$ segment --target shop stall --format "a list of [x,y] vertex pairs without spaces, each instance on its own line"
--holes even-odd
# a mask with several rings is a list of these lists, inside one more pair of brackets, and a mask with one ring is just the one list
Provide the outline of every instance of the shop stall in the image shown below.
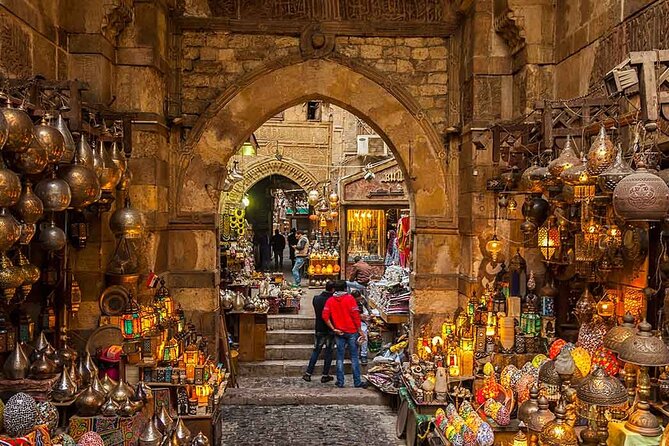
[[355,257],[359,257],[373,267],[377,278],[382,276],[386,265],[394,264],[406,267],[410,266],[411,239],[408,196],[402,172],[394,158],[365,168],[362,172],[342,178],[340,182],[341,198],[340,226],[342,233],[340,266],[345,278],[349,277]]

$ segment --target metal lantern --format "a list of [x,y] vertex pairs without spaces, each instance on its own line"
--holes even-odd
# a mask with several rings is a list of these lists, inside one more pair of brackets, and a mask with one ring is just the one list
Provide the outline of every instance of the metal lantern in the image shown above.
[[639,331],[625,340],[620,347],[618,356],[621,360],[638,366],[637,390],[638,400],[635,411],[630,416],[624,427],[643,436],[655,437],[661,434],[662,430],[656,417],[650,411],[648,401],[651,395],[651,385],[647,367],[659,367],[669,365],[669,350],[662,339],[653,335],[651,326],[648,322],[644,321],[638,325]]
[[74,139],[61,113],[59,111],[56,121],[55,127],[62,135],[64,139],[64,150],[62,155],[59,161],[62,164],[67,164],[72,162],[76,148],[76,143],[75,145]]
[[605,127],[601,126],[598,134],[591,146],[587,156],[587,170],[589,174],[595,176],[599,175],[611,167],[616,156],[616,151],[612,142],[608,136]]
[[312,190],[308,192],[307,200],[308,200],[309,205],[314,206],[316,206],[319,202],[320,198],[320,194],[317,189],[312,189]]
[[566,413],[566,409],[564,403],[561,399],[556,408],[555,415],[555,419],[547,423],[542,430],[539,439],[540,444],[547,446],[578,446],[578,439],[574,428],[565,421]]
[[609,376],[603,368],[595,366],[593,371],[583,379],[577,388],[577,396],[582,416],[589,418],[592,409],[594,408],[598,416],[594,421],[605,421],[605,411],[615,419],[624,419],[628,405],[628,395],[627,390],[618,378]]
[[155,311],[150,307],[142,307],[140,311],[140,323],[141,331],[142,335],[145,335],[152,331],[157,324],[157,317]]
[[8,101],[6,108],[0,109],[7,125],[8,134],[2,151],[11,152],[25,152],[28,148],[34,134],[34,128],[32,120],[22,107],[16,108],[11,108],[11,101]]
[[579,299],[576,303],[574,312],[578,320],[581,324],[586,323],[591,321],[596,311],[596,302],[592,294],[587,286]]
[[140,310],[138,305],[131,294],[122,316],[122,334],[125,339],[130,339],[139,338],[141,334]]
[[486,249],[490,254],[493,261],[496,261],[499,253],[502,251],[503,245],[501,241],[499,241],[496,234],[494,234],[491,240],[486,243]]
[[48,163],[48,154],[45,148],[42,147],[39,141],[34,137],[26,150],[22,152],[14,152],[10,158],[9,156],[9,161],[13,168],[25,174],[34,175],[38,174],[44,171]]
[[539,369],[538,381],[541,395],[551,401],[557,401],[560,396],[560,387],[562,382],[555,368],[555,360],[548,360],[543,363]]
[[143,213],[136,209],[131,207],[129,199],[126,199],[125,206],[114,211],[110,218],[109,227],[117,238],[123,236],[127,239],[136,239],[141,237],[144,232],[145,225]]
[[560,179],[563,172],[572,167],[582,164],[581,160],[577,156],[572,147],[572,142],[571,137],[568,136],[564,147],[559,156],[548,164],[549,173],[556,179]]
[[556,418],[554,414],[549,409],[549,400],[543,395],[538,398],[537,404],[539,409],[530,415],[529,422],[527,423],[528,431],[530,434],[536,437],[542,432],[545,425]]
[[634,317],[628,313],[623,316],[623,324],[612,328],[607,332],[603,339],[603,346],[617,353],[625,340],[634,335],[637,331],[634,322]]
[[[26,181],[22,191],[18,200],[13,208],[20,219],[27,224],[34,224],[44,215],[44,208],[42,200],[34,193],[30,182]],[[4,169],[0,169],[0,174],[1,176]],[[0,180],[0,184],[2,184],[2,180]]]
[[72,197],[71,191],[68,182],[54,176],[50,178],[42,179],[35,187],[35,193],[43,203],[44,212],[59,212],[67,209],[70,204]]
[[598,184],[603,193],[610,194],[612,195],[618,183],[627,176],[634,173],[634,171],[625,160],[623,157],[623,148],[618,144],[616,156],[613,164],[605,171],[600,174],[598,178]]
[[555,216],[550,216],[545,225],[541,226],[538,230],[538,246],[545,260],[550,262],[560,245],[560,231],[558,225],[557,227]]
[[48,162],[52,164],[59,163],[66,149],[65,140],[61,132],[56,128],[48,124],[47,121],[50,117],[49,115],[45,115],[37,126],[36,124],[34,131],[35,137],[40,143],[47,153]]
[[[523,172],[521,176],[520,182],[520,186],[521,190],[532,193],[541,193],[543,189],[543,185],[541,179],[540,179],[543,174],[544,170],[535,162]],[[539,174],[535,174],[536,171],[543,172]]]
[[0,252],[4,252],[8,250],[19,240],[21,233],[20,225],[12,215],[6,208],[0,208]]
[[613,193],[613,205],[616,215],[627,221],[659,221],[665,218],[669,209],[669,187],[661,178],[642,167],[635,172],[622,179],[616,186]]
[[21,182],[19,176],[11,170],[6,168],[0,159],[0,206],[6,207],[15,205],[20,200],[21,192]]

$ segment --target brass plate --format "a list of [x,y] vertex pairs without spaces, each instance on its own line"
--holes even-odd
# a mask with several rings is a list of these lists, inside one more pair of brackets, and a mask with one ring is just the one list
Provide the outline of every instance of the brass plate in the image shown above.
[[99,300],[100,309],[102,314],[108,316],[120,316],[123,312],[129,301],[129,294],[127,289],[120,285],[113,285],[106,288],[102,293]]

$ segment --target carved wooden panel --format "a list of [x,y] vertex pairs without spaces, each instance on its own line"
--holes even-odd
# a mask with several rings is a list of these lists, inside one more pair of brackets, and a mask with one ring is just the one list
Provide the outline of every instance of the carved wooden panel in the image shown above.
[[667,33],[667,23],[669,23],[669,1],[663,0],[646,9],[636,16],[616,26],[611,33],[602,39],[597,47],[595,62],[589,84],[594,85],[601,81],[604,75],[627,57],[630,52],[637,51],[645,51],[655,49],[669,49],[669,33]]

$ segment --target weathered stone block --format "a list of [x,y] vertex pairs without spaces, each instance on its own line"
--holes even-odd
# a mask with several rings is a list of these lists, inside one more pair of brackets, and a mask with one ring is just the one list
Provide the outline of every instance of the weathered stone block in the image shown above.
[[360,49],[360,57],[368,59],[378,59],[382,57],[383,51],[383,47],[376,45],[362,45]]
[[440,46],[436,47],[431,47],[428,49],[429,57],[432,58],[446,58],[448,55],[448,51],[446,47],[444,46]]
[[202,47],[200,50],[200,59],[204,61],[213,61],[218,60],[219,50],[220,49],[209,47]]
[[448,77],[447,73],[432,73],[428,75],[428,83],[433,84],[447,84],[448,82]]
[[421,60],[426,60],[430,56],[428,48],[414,48],[411,53],[411,57],[416,60],[423,61]]

